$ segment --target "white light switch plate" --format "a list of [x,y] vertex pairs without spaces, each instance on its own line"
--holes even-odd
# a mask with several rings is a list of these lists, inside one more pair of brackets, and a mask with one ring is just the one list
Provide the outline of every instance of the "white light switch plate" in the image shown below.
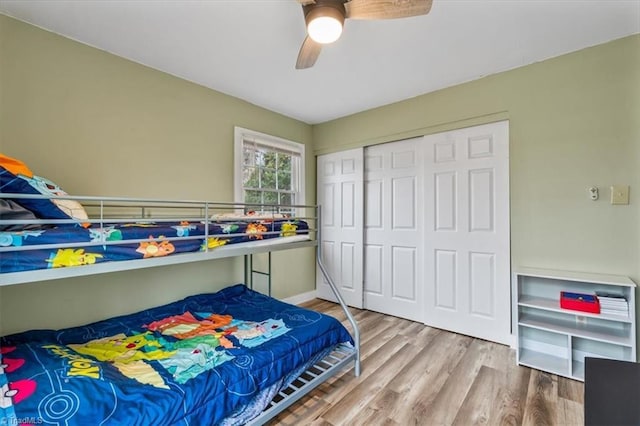
[[629,204],[629,185],[612,185],[611,188],[611,204],[624,205]]

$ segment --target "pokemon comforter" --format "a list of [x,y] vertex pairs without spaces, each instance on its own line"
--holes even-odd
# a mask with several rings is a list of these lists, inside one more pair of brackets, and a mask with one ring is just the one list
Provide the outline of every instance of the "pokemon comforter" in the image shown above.
[[[176,223],[134,223],[114,224],[101,226],[94,224],[87,228],[76,225],[53,228],[0,233],[0,273],[14,272],[41,269],[87,265],[101,262],[127,260],[166,256],[176,253],[194,252],[208,250],[224,245],[280,237],[286,237],[308,232],[308,224],[302,220],[288,219],[276,219],[268,221],[229,221],[209,222],[207,234],[204,224],[184,222]],[[56,248],[35,248],[31,250],[22,250],[28,246],[46,245],[49,244],[68,244],[68,247]]]
[[79,327],[60,330],[36,330],[3,337],[0,341],[0,419],[9,425],[28,423],[79,425],[224,424],[243,423],[258,414],[283,385],[304,367],[338,343],[351,342],[351,337],[343,326],[332,317],[281,302],[250,290],[240,283],[216,293],[193,296],[164,306]]

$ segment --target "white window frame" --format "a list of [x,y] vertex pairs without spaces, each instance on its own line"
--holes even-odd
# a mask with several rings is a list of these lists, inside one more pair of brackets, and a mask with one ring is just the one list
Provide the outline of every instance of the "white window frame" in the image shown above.
[[244,203],[243,173],[243,148],[245,141],[252,142],[259,142],[260,144],[282,150],[290,151],[300,156],[299,164],[293,166],[291,179],[292,187],[295,193],[295,205],[305,205],[305,145],[301,143],[292,141],[278,137],[236,126],[234,129],[234,194],[235,202]]

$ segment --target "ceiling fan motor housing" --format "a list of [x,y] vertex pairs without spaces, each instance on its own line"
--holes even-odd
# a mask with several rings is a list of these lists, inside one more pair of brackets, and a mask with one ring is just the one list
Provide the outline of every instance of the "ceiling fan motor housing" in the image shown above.
[[343,26],[346,14],[346,10],[342,1],[338,0],[316,0],[315,3],[304,5],[303,10],[307,27],[310,22],[319,17],[331,17],[339,21]]

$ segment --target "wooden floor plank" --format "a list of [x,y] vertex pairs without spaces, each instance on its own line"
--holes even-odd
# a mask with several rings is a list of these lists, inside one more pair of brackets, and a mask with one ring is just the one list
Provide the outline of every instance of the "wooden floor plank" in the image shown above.
[[584,404],[584,387],[583,383],[573,380],[566,378],[558,378],[558,397],[566,399],[576,402],[580,404]]
[[556,424],[559,425],[573,426],[584,425],[584,412],[583,405],[581,403],[563,398],[558,398],[557,411],[558,415]]
[[[420,414],[415,414],[413,409],[419,402],[434,398],[446,381],[449,368],[447,367],[448,363],[455,364],[463,352],[459,351],[460,336],[452,333],[440,333],[435,335],[431,345],[425,346],[411,362],[405,366],[397,376],[387,385],[387,390],[392,390],[399,395],[397,403],[389,407],[380,406],[379,409],[385,408],[388,416],[402,424],[407,424],[419,418]],[[374,399],[374,404],[379,403],[378,399]]]
[[483,363],[490,353],[490,348],[493,344],[483,340],[467,338],[470,342],[466,349],[463,356],[451,371],[446,381],[430,404],[424,404],[430,422],[434,424],[452,424],[472,384],[479,373]]
[[407,344],[405,336],[395,336],[387,341],[377,350],[362,360],[362,366],[361,375],[356,378],[350,369],[347,375],[343,372],[331,386],[339,385],[324,397],[329,403],[337,403],[344,397],[350,393],[370,376],[376,374],[386,365],[394,365],[398,356],[397,353]]
[[[515,359],[515,351],[505,346],[429,327],[419,323],[360,309],[351,309],[361,329],[362,375],[356,379],[352,369],[345,370],[323,384],[271,421],[269,425],[317,425],[321,426],[384,425],[392,426],[407,425],[579,425],[583,423],[583,383],[517,365]],[[346,317],[339,306],[330,302],[314,300],[304,304],[322,312],[328,312],[347,325]]]
[[524,415],[523,424],[534,426],[550,426],[556,424],[557,416],[557,377],[549,373],[533,370],[532,371],[530,378]]
[[277,423],[271,423],[286,426],[295,426],[305,424],[309,424],[319,417],[320,413],[326,411],[329,403],[322,398],[322,393],[316,390],[310,395],[304,397],[295,404],[287,409],[281,414]]
[[515,351],[509,350],[509,356],[506,357],[507,361],[496,370],[501,372],[502,380],[498,392],[491,411],[491,415],[490,424],[503,425],[522,425],[524,416],[524,408],[526,404],[531,372],[531,368],[517,366],[515,359]]
[[451,356],[458,344],[458,336],[452,333],[440,333],[435,336],[430,345],[425,346],[413,360],[405,366],[389,384],[389,389],[402,393],[416,387],[416,382],[425,380],[425,377],[431,376],[440,372],[440,369],[437,370],[432,367],[439,364],[448,358],[451,360]]
[[499,387],[502,383],[502,375],[498,370],[483,365],[479,370],[463,402],[458,410],[456,410],[452,424],[457,426],[484,425],[490,424],[491,412],[493,408],[493,404],[499,392]]
[[441,391],[455,370],[457,365],[464,356],[473,340],[467,336],[447,332],[440,334],[444,337],[453,338],[452,345],[441,356],[428,358],[429,363],[427,368],[419,375],[421,381],[415,384],[409,391],[406,401],[411,408],[409,411],[403,407],[396,407],[398,421],[403,424],[433,424],[435,419],[433,408],[433,404],[437,399]]
[[418,351],[416,347],[409,344],[405,344],[395,353],[394,360],[400,361],[386,363],[376,370],[376,374],[372,374],[362,381],[338,401],[334,403],[330,410],[323,414],[323,418],[335,424],[340,423],[348,424],[360,415],[360,411],[376,396],[407,362],[413,358]]

